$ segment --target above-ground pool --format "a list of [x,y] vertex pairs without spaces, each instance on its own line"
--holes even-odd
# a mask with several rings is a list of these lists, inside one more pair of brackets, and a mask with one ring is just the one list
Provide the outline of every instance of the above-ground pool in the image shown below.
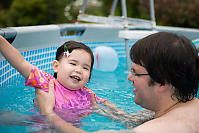
[[[127,80],[128,73],[127,72],[127,64],[124,38],[118,38],[119,32],[123,28],[104,25],[86,25],[82,24],[76,25],[67,24],[65,25],[54,25],[26,27],[14,27],[6,29],[0,29],[0,34],[7,36],[7,39],[11,42],[13,46],[17,48],[25,58],[27,60],[32,64],[53,75],[52,66],[52,62],[55,58],[55,53],[57,48],[66,41],[71,40],[83,42],[93,50],[99,46],[107,46],[112,48],[116,51],[119,61],[118,65],[115,71],[111,72],[104,72],[97,70],[93,70],[91,79],[86,86],[91,89],[100,97],[105,98],[114,103],[120,108],[131,114],[135,113],[142,109],[142,108],[134,103],[133,87],[131,82]],[[13,133],[17,132],[24,133],[37,131],[48,125],[41,126],[40,128],[36,121],[32,121],[25,118],[31,118],[39,111],[34,109],[33,100],[35,96],[35,89],[24,85],[25,80],[0,54],[0,132]],[[128,129],[125,123],[111,120],[107,117],[94,113],[91,115],[81,119],[81,123],[79,123],[78,127],[86,131],[95,131],[103,129],[113,129],[117,130],[124,129]],[[166,31],[169,30],[175,33],[177,32],[186,35],[192,40],[198,39],[198,31],[189,32],[184,29],[177,29],[167,28]],[[75,31],[75,36],[67,36],[67,31]],[[136,40],[129,40],[129,47],[131,47]],[[198,48],[199,41],[197,40],[193,42]],[[166,30],[162,27],[157,28],[157,30],[162,31]],[[146,29],[145,32],[150,31],[150,29]]]

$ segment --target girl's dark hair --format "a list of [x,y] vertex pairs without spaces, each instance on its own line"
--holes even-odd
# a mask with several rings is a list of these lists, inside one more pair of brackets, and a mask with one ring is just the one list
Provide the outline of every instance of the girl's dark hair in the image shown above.
[[179,36],[175,34],[171,33],[163,32],[158,32],[160,33],[153,34],[138,41],[132,46],[130,53],[131,58],[133,62],[142,66],[147,70],[152,80],[163,85],[166,83],[173,85],[174,91],[172,97],[175,96],[180,102],[184,102],[192,100],[197,95],[199,78],[199,59],[197,51],[195,47],[192,42],[183,36]]
[[[66,47],[70,54],[74,49],[80,49],[84,50],[90,54],[91,58],[91,66],[89,79],[90,81],[92,69],[93,68],[94,60],[93,52],[91,51],[90,47],[89,47],[84,44],[80,42],[72,41],[68,41],[66,42],[57,49],[56,56],[56,60],[58,61],[63,57],[64,53],[65,51],[66,53]],[[54,73],[54,77],[57,78],[57,73]]]

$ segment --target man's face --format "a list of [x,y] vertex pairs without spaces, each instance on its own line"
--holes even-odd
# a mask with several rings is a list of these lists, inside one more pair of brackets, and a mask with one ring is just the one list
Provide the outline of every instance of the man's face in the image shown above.
[[[150,80],[151,80],[150,76],[145,68],[137,64],[133,63],[132,64],[132,73],[128,75],[128,80],[131,81],[132,81],[134,87],[133,91],[135,95],[134,98],[135,103],[145,108],[149,109],[153,109],[153,105],[154,106],[157,99],[157,91],[156,91],[159,86],[160,88],[159,84],[155,83],[154,85],[150,85]],[[137,74],[139,75],[136,75]]]

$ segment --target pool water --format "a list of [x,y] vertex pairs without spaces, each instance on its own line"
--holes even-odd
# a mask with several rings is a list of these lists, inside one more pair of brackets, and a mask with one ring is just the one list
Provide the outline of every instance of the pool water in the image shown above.
[[[135,113],[142,108],[134,103],[133,98],[134,97],[132,83],[127,80],[127,75],[128,77],[126,62],[125,58],[119,58],[119,64],[117,68],[114,72],[104,72],[93,70],[91,79],[87,85],[91,89],[100,97],[105,98],[114,103],[120,108],[121,108],[129,113]],[[35,112],[32,111],[33,106],[33,99],[35,96],[34,88],[28,87],[24,85],[25,79],[21,77],[13,80],[9,85],[5,87],[1,87],[0,98],[0,112],[10,111],[14,111],[26,115],[33,115]],[[104,116],[99,115],[94,113],[87,117],[83,118],[80,128],[86,131],[97,131],[101,129],[113,129],[117,130],[124,129],[128,129],[121,122],[113,121]],[[6,124],[2,125],[0,124],[0,132],[12,133],[13,132],[18,132],[22,133],[29,132],[33,127],[21,125],[14,125],[16,124],[10,125]],[[53,74],[53,70],[47,70],[48,73]],[[0,123],[4,120],[3,118],[0,118]]]

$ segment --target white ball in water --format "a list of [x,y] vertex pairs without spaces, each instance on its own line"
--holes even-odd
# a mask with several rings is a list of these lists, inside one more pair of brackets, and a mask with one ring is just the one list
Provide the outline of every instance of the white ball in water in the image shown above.
[[94,69],[106,72],[111,72],[115,70],[117,68],[118,64],[118,57],[116,51],[112,48],[111,47],[99,46],[100,47],[96,47],[93,52],[94,54]]

